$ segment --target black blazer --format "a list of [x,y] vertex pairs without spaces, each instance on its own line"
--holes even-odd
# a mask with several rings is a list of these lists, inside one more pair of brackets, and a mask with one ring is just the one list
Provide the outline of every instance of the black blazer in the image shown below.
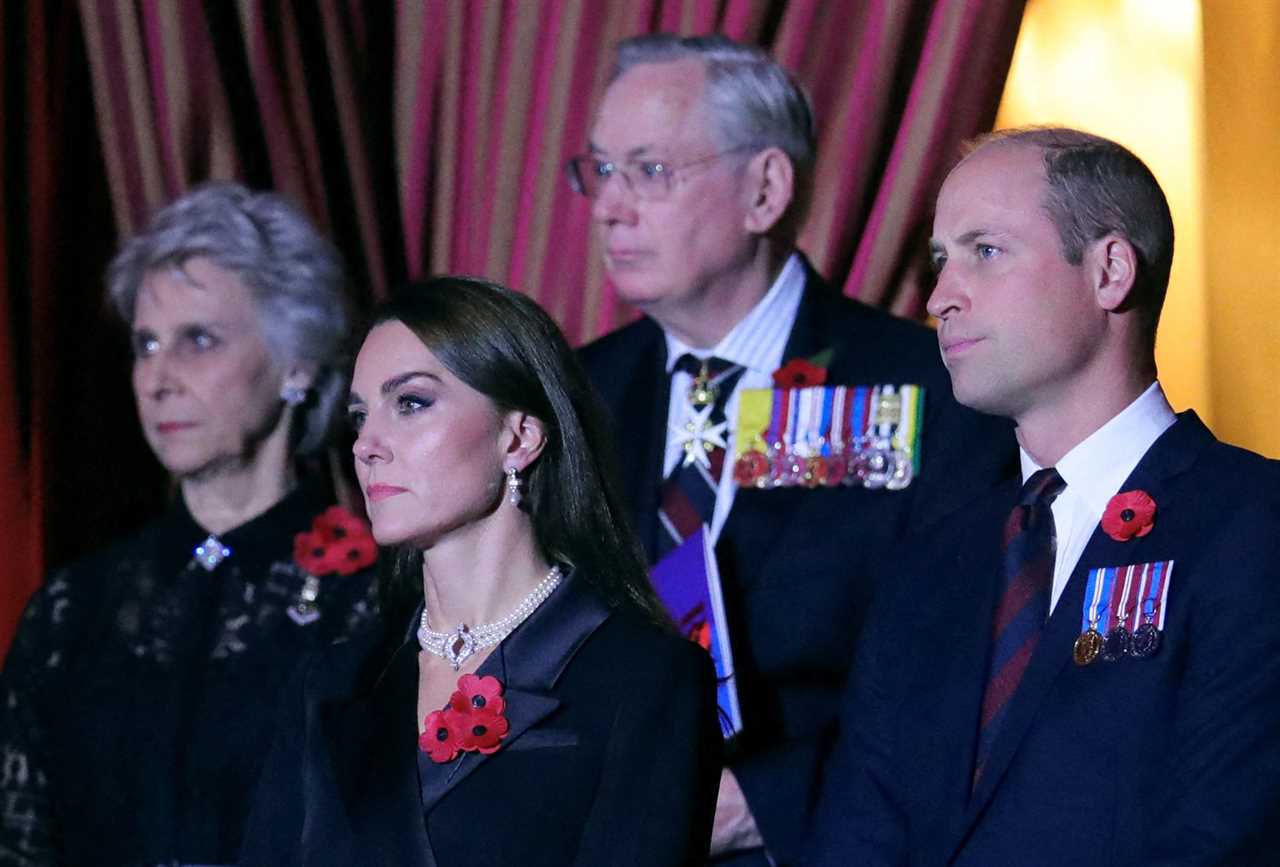
[[503,681],[510,730],[498,753],[464,753],[451,763],[437,765],[418,750],[416,721],[417,641],[381,641],[373,634],[332,648],[304,667],[284,708],[277,739],[259,787],[242,858],[243,865],[395,865],[399,867],[506,867],[510,865],[695,865],[705,861],[720,765],[720,738],[714,702],[714,677],[707,654],[692,644],[609,609],[575,579],[568,581],[494,651],[477,672]]
[[[972,797],[970,782],[998,583],[1001,528],[1017,496],[1012,483],[912,549],[870,621],[847,702],[849,716],[822,802],[813,847],[813,865],[925,865],[1273,865],[1280,856],[1280,525],[1280,464],[1218,442],[1193,413],[1185,413],[1149,450],[1121,490],[1145,489],[1158,504],[1153,529],[1145,536],[1120,543],[1096,529],[1044,629]],[[1080,633],[1089,569],[1174,560],[1162,643],[1154,656],[1077,666],[1072,660],[1072,645]]]
[[[806,265],[806,286],[783,359],[804,358],[833,349],[827,380],[831,384],[916,383],[926,388],[921,475],[903,492],[854,488],[739,489],[716,550],[724,587],[745,730],[729,747],[729,763],[742,786],[771,855],[779,865],[794,863],[803,843],[807,813],[815,799],[820,768],[834,734],[837,705],[859,628],[871,596],[873,564],[882,556],[895,556],[898,539],[908,527],[930,524],[975,498],[1016,469],[1016,451],[1009,423],[969,411],[954,402],[933,331],[844,297]],[[613,417],[624,469],[624,487],[637,528],[652,558],[659,529],[657,519],[669,396],[665,342],[659,326],[646,318],[598,340],[581,351],[588,370]],[[757,853],[741,863],[765,863]]]

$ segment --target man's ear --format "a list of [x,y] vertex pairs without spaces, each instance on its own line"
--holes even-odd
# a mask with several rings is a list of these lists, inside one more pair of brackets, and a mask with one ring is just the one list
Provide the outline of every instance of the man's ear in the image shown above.
[[795,197],[795,175],[793,163],[786,153],[776,147],[769,147],[754,155],[748,163],[746,169],[746,192],[751,198],[747,205],[745,228],[753,234],[767,234],[784,217]]
[[1100,308],[1110,312],[1121,312],[1131,308],[1134,302],[1133,289],[1137,274],[1138,262],[1136,251],[1129,240],[1115,233],[1110,233],[1092,244],[1087,251],[1085,263],[1094,287],[1095,297]]
[[520,473],[533,463],[545,448],[546,442],[546,427],[540,419],[526,412],[513,409],[504,416],[502,422],[505,450],[503,461],[503,470],[513,469]]

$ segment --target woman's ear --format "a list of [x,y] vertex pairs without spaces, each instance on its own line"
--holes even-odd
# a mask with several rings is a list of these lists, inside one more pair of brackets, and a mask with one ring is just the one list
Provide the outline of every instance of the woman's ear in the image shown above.
[[505,452],[503,460],[503,470],[513,469],[520,473],[533,463],[542,452],[546,444],[546,429],[544,423],[538,418],[524,411],[514,410],[509,412],[503,417],[502,428],[505,444]]
[[287,368],[282,383],[282,389],[296,389],[304,392],[312,388],[315,382],[317,372],[315,364],[295,363]]

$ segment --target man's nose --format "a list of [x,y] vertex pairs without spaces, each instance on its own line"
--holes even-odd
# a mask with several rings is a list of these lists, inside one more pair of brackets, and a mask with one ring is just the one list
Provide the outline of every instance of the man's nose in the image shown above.
[[634,223],[636,212],[635,205],[636,197],[626,176],[621,171],[616,171],[601,180],[599,188],[593,201],[592,214],[595,220],[602,223]]

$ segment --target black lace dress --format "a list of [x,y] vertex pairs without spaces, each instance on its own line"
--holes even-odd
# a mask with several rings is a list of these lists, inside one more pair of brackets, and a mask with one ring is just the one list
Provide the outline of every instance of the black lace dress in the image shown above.
[[300,489],[259,517],[219,537],[231,553],[210,571],[193,561],[193,550],[207,535],[181,505],[122,543],[52,575],[29,603],[5,663],[0,700],[0,864],[128,865],[169,863],[232,864],[236,859],[246,816],[261,765],[271,745],[279,691],[304,653],[344,637],[373,619],[376,607],[371,568],[349,576],[330,575],[320,578],[317,620],[297,616],[305,575],[293,562],[293,540],[328,504],[316,491]]

